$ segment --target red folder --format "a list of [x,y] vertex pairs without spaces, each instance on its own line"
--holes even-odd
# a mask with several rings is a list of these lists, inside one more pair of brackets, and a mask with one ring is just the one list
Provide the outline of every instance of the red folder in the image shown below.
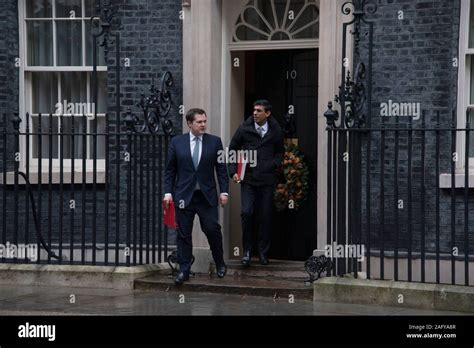
[[173,201],[170,202],[168,208],[166,208],[166,204],[163,200],[163,210],[164,222],[165,226],[170,227],[168,228],[176,229],[177,225],[175,219],[175,206]]
[[237,174],[239,178],[240,181],[244,180],[246,168],[248,161],[245,157],[246,156],[240,156],[239,154],[239,157],[237,165]]

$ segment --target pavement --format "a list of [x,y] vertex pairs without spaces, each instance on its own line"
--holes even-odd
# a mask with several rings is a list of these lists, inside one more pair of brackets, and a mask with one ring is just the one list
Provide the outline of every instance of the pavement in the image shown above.
[[295,298],[286,298],[224,294],[215,293],[180,291],[170,291],[118,290],[85,288],[0,285],[0,316],[18,315],[59,316],[84,315],[139,316],[186,316],[190,315],[209,316],[258,316],[262,315],[285,316],[432,316],[470,315],[466,313],[445,311],[423,310],[395,307],[331,303],[315,303],[311,300]]

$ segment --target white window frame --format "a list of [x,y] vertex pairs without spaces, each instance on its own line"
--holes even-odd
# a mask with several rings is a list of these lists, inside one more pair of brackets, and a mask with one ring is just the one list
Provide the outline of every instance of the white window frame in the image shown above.
[[[225,0],[224,5],[228,7],[225,12],[230,14],[226,17],[234,20],[231,24],[228,41],[228,47],[230,51],[232,51],[278,49],[296,49],[307,48],[305,49],[320,48],[319,38],[280,40],[233,40],[236,35],[237,21],[248,7],[254,7],[252,6],[248,6],[248,0],[233,0],[229,6]],[[320,12],[320,0],[314,0],[315,4]],[[288,0],[286,6],[289,7],[291,0]],[[320,25],[320,15],[318,19],[318,23],[314,25]],[[282,31],[288,32],[285,27]],[[259,10],[261,16],[264,16]]]
[[[461,0],[461,15],[460,22],[459,43],[458,86],[457,119],[457,128],[465,128],[466,122],[466,112],[469,108],[474,110],[474,104],[469,104],[470,94],[470,87],[471,65],[466,63],[473,59],[474,59],[474,48],[469,48],[469,31],[471,4],[471,0]],[[458,132],[457,141],[457,151],[459,160],[456,165],[457,172],[462,172],[465,168],[465,145],[466,143],[465,132]],[[469,172],[474,171],[474,154],[470,154],[469,163]],[[474,132],[470,132],[470,142],[474,142]],[[474,129],[474,124],[471,124],[471,129]]]
[[[18,5],[19,27],[19,51],[20,55],[19,80],[19,115],[22,120],[20,124],[20,132],[26,133],[26,113],[29,112],[30,116],[30,132],[32,128],[31,116],[38,116],[29,111],[32,105],[31,80],[26,78],[26,75],[31,72],[57,72],[58,76],[58,94],[61,94],[59,77],[61,72],[93,72],[93,66],[86,66],[86,47],[85,26],[82,26],[82,66],[56,66],[57,55],[56,52],[56,21],[64,19],[83,21],[89,17],[82,17],[82,13],[74,19],[60,17],[56,19],[55,8],[55,4],[56,0],[52,0],[52,19],[43,19],[53,21],[53,66],[28,66],[27,41],[27,33],[26,0],[19,0]],[[36,173],[48,171],[49,165],[49,159],[42,159],[40,168],[38,159],[33,158],[32,138],[30,139],[29,160],[29,169],[30,173]],[[26,137],[21,135],[20,148],[21,159],[19,165],[20,171],[26,171]],[[63,158],[63,172],[68,173],[72,172],[71,159]],[[74,172],[82,172],[83,163],[83,159],[74,159]],[[105,159],[96,159],[97,172],[105,172]],[[54,173],[58,173],[60,169],[60,159],[52,159],[52,168]],[[93,172],[94,159],[86,159],[86,173]],[[88,73],[87,84],[87,102],[90,102],[90,82]],[[97,66],[97,72],[107,72],[107,66]],[[86,158],[91,149],[88,140]],[[85,11],[85,0],[81,0],[82,9]],[[96,117],[105,117],[104,113],[98,113]],[[90,131],[90,122],[87,122],[87,130]],[[31,18],[31,20],[43,20],[40,18]],[[58,155],[61,150],[58,143]],[[45,119],[50,116],[43,115]],[[58,116],[58,114],[52,114]]]

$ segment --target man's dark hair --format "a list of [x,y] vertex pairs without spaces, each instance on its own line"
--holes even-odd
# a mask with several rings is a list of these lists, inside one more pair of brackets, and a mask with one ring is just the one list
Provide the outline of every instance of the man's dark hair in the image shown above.
[[269,101],[264,99],[260,99],[260,100],[255,101],[253,105],[254,107],[258,105],[263,106],[263,107],[266,113],[267,112],[272,111],[272,106]]
[[191,123],[195,120],[195,116],[198,114],[203,114],[207,116],[205,111],[203,109],[197,108],[193,108],[189,110],[186,115],[186,119],[187,123]]

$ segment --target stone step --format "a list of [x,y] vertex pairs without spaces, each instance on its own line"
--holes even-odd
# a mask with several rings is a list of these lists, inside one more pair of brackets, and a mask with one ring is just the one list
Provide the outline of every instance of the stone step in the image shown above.
[[228,271],[229,275],[237,276],[254,277],[273,278],[305,280],[309,279],[309,275],[304,269],[304,262],[294,261],[269,260],[271,261],[268,265],[260,265],[257,259],[252,259],[251,265],[250,267],[246,267],[241,264],[239,260],[231,260],[227,261]]
[[278,298],[288,298],[290,294],[296,299],[312,299],[313,295],[313,290],[312,286],[300,280],[275,279],[274,277],[264,278],[251,277],[232,275],[228,274],[223,278],[216,277],[215,274],[207,275],[199,275],[191,276],[189,281],[180,286],[174,285],[174,276],[158,274],[135,280],[134,285],[134,289],[141,290],[155,291],[192,292],[201,292],[233,294],[252,296],[260,296]]
[[[267,265],[260,265],[258,258],[252,257],[251,262],[251,267],[262,269],[283,270],[295,270],[299,269],[304,271],[304,261],[295,261],[279,260],[269,259],[270,263]],[[242,266],[240,260],[233,259],[225,261],[228,266]]]

